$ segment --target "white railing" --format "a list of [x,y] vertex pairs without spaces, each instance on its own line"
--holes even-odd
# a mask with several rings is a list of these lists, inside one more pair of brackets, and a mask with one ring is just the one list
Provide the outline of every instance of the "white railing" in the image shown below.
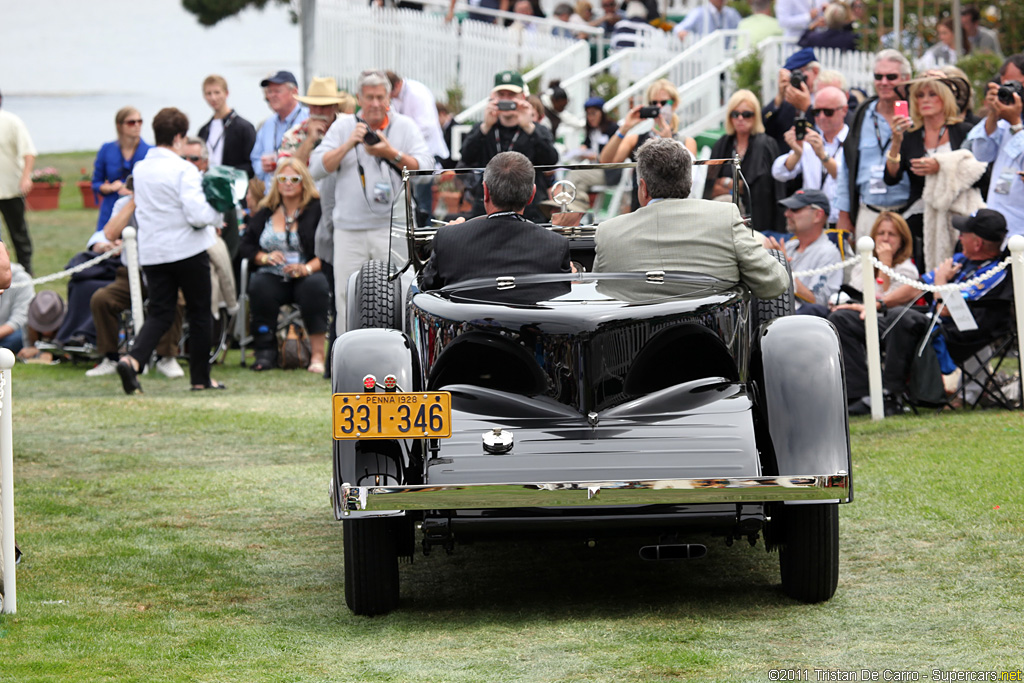
[[708,120],[710,126],[715,126],[715,115],[720,118],[725,94],[720,78],[722,73],[728,74],[734,59],[747,45],[749,38],[746,32],[722,30],[701,38],[679,53],[658,65],[606,103],[605,110],[610,113],[631,100],[639,101],[650,84],[661,78],[666,78],[676,85],[681,93],[676,112],[680,119],[680,127],[692,128],[698,121]]
[[[565,61],[550,62],[542,75],[547,79],[570,76],[589,65],[589,43],[572,38],[553,35],[546,20],[530,20],[529,26],[519,28],[473,21],[447,23],[443,13],[368,6],[358,0],[318,0],[312,72],[318,76],[334,76],[341,88],[354,93],[359,72],[369,69],[390,69],[405,77],[423,82],[443,102],[445,92],[454,87],[461,88],[463,101],[473,102],[489,94],[495,72],[508,69],[523,71],[563,54]],[[521,19],[521,15],[498,13]]]
[[[837,70],[845,76],[848,88],[858,88],[869,94],[873,93],[873,77],[874,53],[857,51],[842,51],[830,48],[814,48],[815,55],[822,69]],[[799,49],[795,38],[778,37],[764,40],[758,46],[762,59],[761,77],[762,89],[762,103],[776,96],[778,88],[778,73],[788,57]]]
[[15,531],[14,518],[13,440],[12,433],[11,398],[11,370],[15,363],[15,355],[9,350],[0,348],[0,582],[3,592],[2,613],[12,614],[17,612]]

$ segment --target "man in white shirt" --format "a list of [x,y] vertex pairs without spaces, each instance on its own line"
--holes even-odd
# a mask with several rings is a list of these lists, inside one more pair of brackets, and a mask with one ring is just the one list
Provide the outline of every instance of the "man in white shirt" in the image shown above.
[[[438,115],[436,100],[433,94],[426,85],[416,80],[403,78],[391,70],[385,72],[392,85],[390,96],[391,110],[410,118],[415,122],[425,140],[430,153],[435,159],[434,168],[440,168],[441,161],[450,157],[450,150],[445,142]],[[429,176],[422,176],[412,180],[414,198],[417,204],[418,224],[424,225],[431,209],[433,179]]]
[[[28,273],[32,273],[31,265],[32,245],[25,219],[25,196],[32,190],[31,178],[36,155],[36,151],[25,125],[20,118],[13,114],[0,109],[0,212],[8,228],[18,261]],[[0,95],[0,105],[2,105],[2,95]]]
[[775,14],[787,37],[799,38],[823,13],[824,7],[828,4],[828,0],[777,0]]
[[[357,82],[357,93],[361,116],[340,115],[311,155],[310,172],[317,181],[333,174],[336,179],[332,217],[334,228],[334,271],[338,335],[347,329],[347,290],[349,277],[369,259],[388,260],[392,221],[395,210],[404,218],[404,210],[397,201],[402,188],[401,169],[431,168],[435,161],[418,127],[412,119],[394,111],[389,111],[391,83],[383,72],[371,70],[361,73]],[[394,242],[393,249],[404,249],[404,236]],[[404,230],[404,219],[399,223]]]
[[811,111],[818,130],[807,130],[803,141],[797,140],[796,127],[792,128],[784,134],[784,140],[790,148],[789,152],[778,157],[772,165],[772,175],[778,181],[787,182],[802,175],[804,189],[821,189],[828,198],[831,206],[828,224],[835,224],[838,219],[838,209],[835,205],[835,199],[839,169],[843,162],[843,145],[849,129],[844,120],[848,110],[847,96],[836,87],[829,86],[819,90],[816,95],[817,106]]

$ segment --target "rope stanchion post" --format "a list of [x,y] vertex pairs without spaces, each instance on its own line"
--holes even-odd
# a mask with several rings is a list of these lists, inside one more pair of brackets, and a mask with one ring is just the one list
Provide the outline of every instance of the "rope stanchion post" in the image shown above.
[[15,355],[9,349],[0,349],[0,512],[2,512],[2,527],[3,583],[3,613],[14,614],[17,609],[16,587],[14,513],[13,451],[11,407],[11,370],[15,363]]
[[884,414],[880,349],[877,316],[874,309],[876,298],[876,285],[873,260],[874,241],[868,236],[863,236],[857,240],[857,249],[862,265],[862,287],[864,307],[865,338],[872,420],[883,420]]
[[[1014,235],[1010,239],[1008,244],[1012,262],[1011,275],[1013,287],[1016,319],[1018,348],[1018,359],[1024,359],[1024,235]],[[1019,368],[1020,373],[1024,374],[1024,368]]]
[[137,242],[136,237],[138,232],[132,227],[126,227],[122,234],[129,284],[131,305],[134,333],[138,335],[144,322],[144,311]]

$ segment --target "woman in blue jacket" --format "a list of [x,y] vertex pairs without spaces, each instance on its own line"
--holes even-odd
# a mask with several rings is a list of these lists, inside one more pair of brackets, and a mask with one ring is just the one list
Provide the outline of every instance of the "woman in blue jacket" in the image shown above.
[[96,230],[102,229],[110,217],[113,206],[120,195],[128,193],[124,185],[136,162],[144,158],[151,146],[141,139],[142,117],[138,110],[132,107],[124,107],[117,112],[115,119],[117,134],[117,140],[103,144],[96,157],[92,182],[93,191],[102,198]]

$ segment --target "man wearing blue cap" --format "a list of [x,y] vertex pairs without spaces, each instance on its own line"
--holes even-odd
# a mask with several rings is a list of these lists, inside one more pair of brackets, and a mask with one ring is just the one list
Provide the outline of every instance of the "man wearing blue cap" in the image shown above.
[[[785,133],[792,128],[799,112],[811,120],[809,113],[813,105],[815,81],[820,71],[820,67],[812,48],[803,48],[789,57],[778,75],[778,92],[773,100],[766,103],[762,109],[762,117],[766,133],[776,140],[782,150],[788,146],[784,139]],[[802,81],[798,86],[795,81]]]
[[309,110],[296,99],[298,90],[296,77],[289,71],[279,71],[261,82],[268,105],[275,115],[268,118],[258,130],[255,143],[250,154],[250,158],[255,175],[268,184],[277,165],[277,151],[281,145],[284,134],[294,126],[307,120],[309,116]]

